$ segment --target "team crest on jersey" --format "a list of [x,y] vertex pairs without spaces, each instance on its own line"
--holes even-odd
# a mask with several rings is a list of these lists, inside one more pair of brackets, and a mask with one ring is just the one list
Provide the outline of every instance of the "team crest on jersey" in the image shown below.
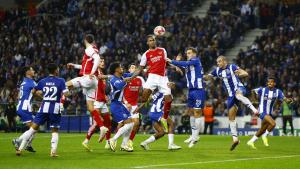
[[157,53],[161,55],[163,53],[161,51]]

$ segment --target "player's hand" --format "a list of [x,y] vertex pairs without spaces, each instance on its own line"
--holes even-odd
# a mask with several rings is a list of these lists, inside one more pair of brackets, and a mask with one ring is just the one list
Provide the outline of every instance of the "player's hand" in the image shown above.
[[128,83],[133,79],[130,77],[126,78],[123,80],[127,83]]
[[94,77],[93,73],[92,75],[91,73],[89,76],[90,79],[93,79]]
[[125,104],[125,105],[129,112],[130,110],[131,112],[132,106],[132,105],[128,103]]
[[173,61],[171,59],[167,58],[166,57],[166,61],[171,63]]
[[169,88],[174,89],[176,85],[175,84],[174,82],[168,82],[167,84]]
[[175,68],[176,72],[181,73],[179,74],[184,75],[183,71],[178,67],[176,66]]
[[74,68],[74,64],[72,63],[68,63],[67,66],[67,68]]
[[176,57],[176,61],[178,61],[182,60],[182,55],[177,55]]

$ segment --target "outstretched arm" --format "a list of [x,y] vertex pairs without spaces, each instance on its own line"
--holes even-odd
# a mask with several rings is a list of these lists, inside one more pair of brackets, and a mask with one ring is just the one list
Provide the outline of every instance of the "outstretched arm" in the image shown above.
[[240,68],[235,71],[234,72],[237,76],[243,78],[243,77],[247,77],[248,75],[248,73],[244,70]]

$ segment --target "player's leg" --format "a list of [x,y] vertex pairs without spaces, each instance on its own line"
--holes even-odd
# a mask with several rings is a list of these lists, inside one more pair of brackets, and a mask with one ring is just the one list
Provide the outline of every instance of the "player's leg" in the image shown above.
[[54,127],[51,129],[52,134],[51,143],[51,149],[50,156],[53,157],[58,157],[57,152],[58,143],[59,139],[58,128]]
[[150,96],[155,88],[154,86],[150,87],[152,86],[148,86],[146,85],[147,83],[147,81],[145,85],[144,88],[142,93],[141,102],[142,102],[138,108],[136,108],[135,112],[140,112],[140,111],[144,106],[148,100]]
[[169,116],[167,120],[168,126],[168,139],[169,143],[168,148],[170,150],[177,150],[181,149],[181,147],[175,144],[174,143],[174,127],[175,129],[174,123],[170,117]]
[[268,116],[266,117],[265,118],[265,119],[268,123],[269,124],[266,130],[262,135],[262,138],[264,145],[268,147],[269,146],[268,139],[267,137],[270,132],[275,128],[276,124],[275,120],[271,117],[273,116]]
[[235,119],[238,108],[235,104],[234,99],[234,97],[229,97],[231,98],[228,98],[227,102],[227,106],[229,109],[228,113],[229,123],[231,133],[233,141],[233,143],[230,149],[231,151],[235,149],[235,148],[239,143],[238,135],[237,130],[237,123]]
[[112,123],[111,120],[111,116],[109,112],[104,113],[102,114],[103,116],[104,122],[104,126],[108,128],[108,130],[105,136],[106,141],[105,148],[105,149],[109,149],[110,148],[108,142],[111,137],[111,127]]
[[37,124],[34,122],[28,130],[24,132],[23,137],[21,143],[19,147],[16,151],[16,155],[19,155],[17,156],[21,155],[21,153],[27,145],[31,137],[36,133],[39,128],[39,124]]
[[130,134],[129,141],[128,140],[127,146],[131,148],[132,150],[133,148],[133,141],[138,130],[140,126],[140,122],[139,113],[134,113],[136,108],[138,107],[136,106],[132,106],[131,110],[130,110],[132,121],[133,119],[134,125],[134,126]]
[[269,125],[268,121],[266,120],[265,120],[267,116],[268,115],[266,115],[261,124],[261,127],[256,133],[247,143],[247,145],[254,149],[256,149],[255,145],[254,144],[257,139],[265,132]]
[[86,150],[91,151],[92,151],[91,146],[90,148],[89,142],[96,129],[97,126],[95,121],[93,120],[91,121],[93,121],[91,126],[90,126],[86,135],[86,137],[84,141],[83,140],[82,145]]
[[151,136],[140,144],[140,145],[144,150],[148,150],[150,149],[149,146],[150,143],[154,142],[160,138],[164,136],[165,133],[163,125],[158,121],[153,121],[153,126],[156,132],[155,134]]
[[243,89],[236,91],[235,98],[236,96],[236,99],[240,101],[249,108],[250,108],[255,115],[258,115],[258,110],[256,109],[248,98],[244,96],[245,91],[242,91]]
[[193,114],[193,110],[191,107],[190,109],[189,102],[188,100],[188,104],[187,107],[188,105],[187,113],[190,117],[190,124],[191,130],[191,134],[188,139],[185,140],[184,143],[189,143],[191,142],[193,133],[195,132],[195,127],[196,129],[195,124],[195,119]]

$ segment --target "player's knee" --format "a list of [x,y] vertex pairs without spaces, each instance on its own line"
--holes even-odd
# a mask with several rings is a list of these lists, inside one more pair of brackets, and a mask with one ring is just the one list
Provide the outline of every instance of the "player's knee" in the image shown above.
[[160,130],[157,134],[159,137],[163,137],[165,134],[166,133],[162,130]]
[[270,125],[273,129],[276,125],[276,122],[274,121],[275,122],[271,122]]

